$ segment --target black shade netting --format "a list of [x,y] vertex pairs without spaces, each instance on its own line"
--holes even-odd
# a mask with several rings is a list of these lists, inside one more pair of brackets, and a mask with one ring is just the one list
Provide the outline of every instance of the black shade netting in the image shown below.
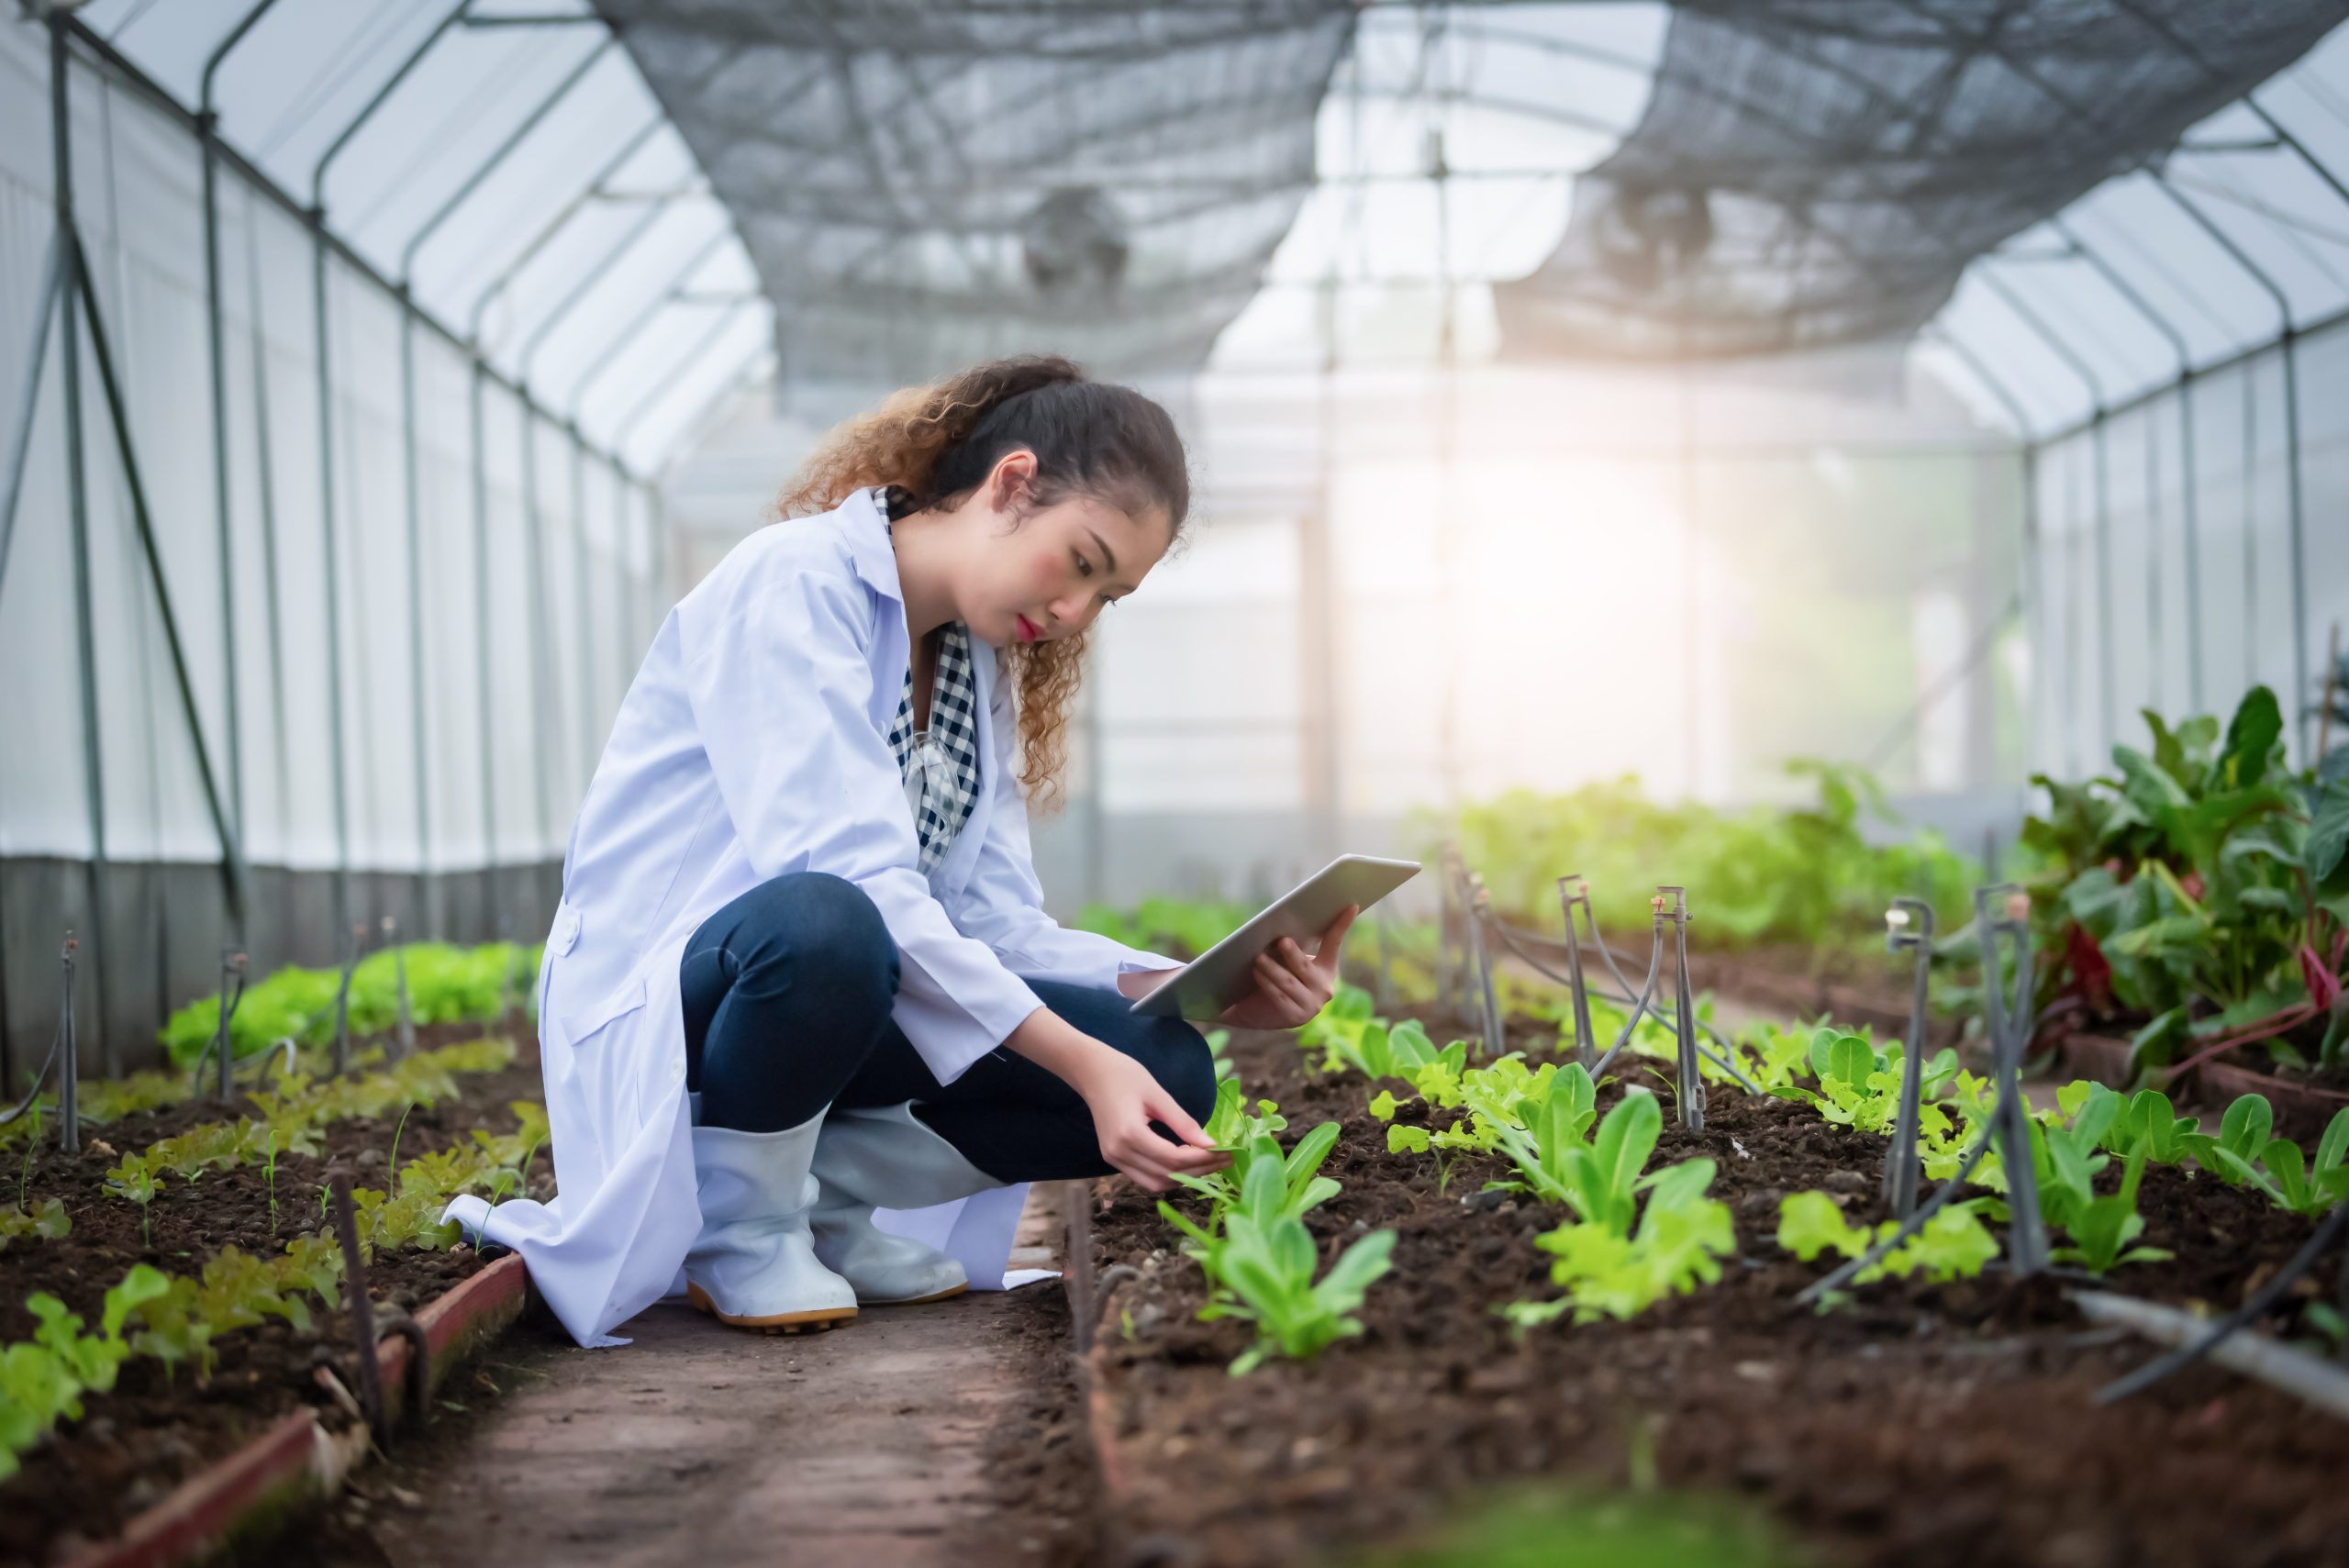
[[1494,292],[1507,356],[1720,357],[1793,350],[1912,333],[1943,308],[1970,261],[2112,177],[2159,161],[2186,130],[2299,58],[2349,12],[2341,0],[1701,0],[1675,10],[1645,116],[1618,150],[1577,182],[1566,235],[1537,271]]
[[1192,371],[1250,298],[1315,178],[1315,112],[1353,34],[1354,8],[1343,0],[1140,4],[1130,0],[990,0],[968,5],[738,0],[597,0],[730,211],[776,309],[780,378],[786,384],[904,384],[1008,352],[1061,351],[1105,376]]

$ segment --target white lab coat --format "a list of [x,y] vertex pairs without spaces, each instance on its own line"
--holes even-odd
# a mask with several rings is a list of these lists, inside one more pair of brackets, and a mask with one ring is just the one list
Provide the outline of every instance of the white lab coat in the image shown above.
[[[1056,924],[1042,909],[1016,767],[1017,732],[993,648],[974,642],[979,746],[988,777],[946,858],[927,879],[918,870],[918,837],[886,735],[902,694],[910,645],[894,551],[875,493],[861,489],[829,514],[774,523],[748,538],[669,613],[623,701],[574,826],[539,981],[540,1036],[559,1194],[551,1204],[458,1197],[443,1211],[471,1233],[519,1251],[542,1297],[582,1345],[623,1344],[609,1330],[682,1285],[682,1262],[699,1225],[688,1117],[678,969],[683,948],[700,922],[730,900],[776,875],[808,871],[837,873],[871,895],[901,952],[895,1020],[940,1082],[952,1081],[1041,1005],[1025,976],[1109,989],[1122,973],[1173,967],[1174,961]],[[1024,1187],[896,1218],[893,1227],[950,1242],[981,1288],[998,1288]]]

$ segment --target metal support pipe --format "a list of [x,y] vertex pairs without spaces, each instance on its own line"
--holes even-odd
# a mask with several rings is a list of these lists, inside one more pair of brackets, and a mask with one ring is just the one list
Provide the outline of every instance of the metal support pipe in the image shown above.
[[478,728],[483,800],[485,899],[494,922],[499,908],[500,865],[496,828],[494,693],[489,585],[490,563],[484,410],[485,377],[478,359],[470,380],[469,404],[474,536],[475,664],[478,680]]
[[557,706],[550,699],[548,630],[550,623],[546,596],[543,527],[539,512],[535,425],[532,412],[526,406],[517,412],[521,436],[521,498],[529,587],[524,605],[530,646],[529,660],[533,713],[530,724],[533,783],[539,839],[531,858],[542,869],[533,873],[534,880],[543,881],[542,862],[553,834],[548,758],[551,748],[541,731]]
[[411,727],[417,845],[417,902],[422,929],[428,939],[438,939],[444,929],[433,845],[425,646],[421,501],[413,314],[404,309],[400,326],[402,420],[405,484]]
[[77,231],[68,228],[62,237],[113,429],[138,537],[145,559],[206,806],[221,844],[224,887],[233,925],[241,929],[245,912],[245,892],[237,834],[230,823],[202,729],[198,706],[128,423],[128,413],[115,371],[113,358]]
[[411,236],[401,252],[400,275],[403,285],[412,284],[416,258],[422,248],[525,140],[615,44],[616,36],[606,36],[556,85]]
[[[2293,651],[2291,706],[2300,714],[2298,728],[2302,762],[2310,762],[2312,710],[2307,701],[2308,685],[2305,573],[2304,569],[2304,505],[2297,344],[2301,330],[2287,292],[2243,249],[2159,170],[2150,170],[2154,183],[2267,295],[2277,310],[2281,323],[2277,342],[2283,374],[2284,413],[2287,454],[2288,531],[2292,560],[2291,588]],[[2244,521],[2248,539],[2254,523],[2247,512]]]
[[655,294],[638,314],[574,381],[564,400],[575,421],[588,389],[596,384],[611,363],[671,301],[675,293],[734,235],[731,228],[722,228],[691,256],[666,288]]
[[[2188,628],[2188,699],[2191,711],[2200,713],[2203,702],[2202,607],[2199,565],[2199,487],[2196,433],[2193,417],[2195,371],[2184,334],[2094,246],[2084,239],[2060,217],[2052,220],[2052,227],[2119,296],[2166,340],[2176,363],[2175,386],[2179,406],[2181,469],[2181,520]],[[2158,482],[2158,473],[2149,475],[2148,504],[2150,516]],[[2145,413],[2149,453],[2154,427],[2150,406]],[[2158,561],[2157,537],[2154,560]]]
[[1975,270],[1987,287],[1996,293],[2088,389],[2095,412],[2088,427],[2093,456],[2094,506],[2093,539],[2097,564],[2099,700],[2102,736],[2107,746],[2118,740],[2116,656],[2114,652],[2110,595],[2110,496],[2107,458],[2107,391],[2100,377],[2085,359],[1987,265]]
[[585,477],[586,447],[575,425],[565,427],[570,444],[570,506],[573,533],[573,620],[579,644],[576,656],[579,724],[582,766],[579,776],[583,785],[591,778],[600,750],[593,673],[595,636],[591,603],[588,540],[585,519],[586,495]]
[[328,687],[328,748],[330,759],[331,793],[337,847],[334,895],[336,928],[347,929],[352,917],[351,872],[340,625],[340,570],[335,495],[334,437],[334,393],[329,338],[328,250],[324,239],[324,209],[312,208],[313,250],[314,357],[316,361],[322,571],[326,628],[326,676]]
[[[196,125],[199,144],[205,251],[208,368],[210,376],[216,518],[219,559],[223,649],[223,684],[229,813],[235,828],[235,851],[241,862],[247,829],[239,693],[234,517],[230,474],[218,178],[218,118],[214,95],[217,74],[226,61],[277,1],[258,0],[207,57],[201,79]],[[232,914],[231,931],[237,944],[246,940],[242,908]],[[244,880],[241,862],[236,868],[239,883]]]
[[28,343],[29,348],[16,431],[12,441],[5,493],[0,493],[0,585],[4,585],[19,497],[28,461],[51,322],[62,287],[62,249],[57,235],[51,234]]
[[[84,283],[72,253],[76,223],[71,153],[69,16],[53,11],[49,18],[54,227],[62,271],[59,306],[60,353],[69,523],[73,567],[77,666],[83,737],[84,793],[93,843],[87,875],[90,924],[100,957],[93,966],[92,981],[101,1051],[109,1073],[115,1068],[103,964],[111,961],[106,900],[107,862],[102,737],[97,688],[95,605],[75,293]],[[70,938],[67,976],[72,973]]]

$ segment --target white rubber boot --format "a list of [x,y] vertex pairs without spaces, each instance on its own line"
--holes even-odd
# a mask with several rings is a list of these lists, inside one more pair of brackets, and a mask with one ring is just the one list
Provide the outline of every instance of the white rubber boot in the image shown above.
[[972,1164],[948,1141],[914,1116],[909,1103],[855,1110],[832,1106],[817,1144],[812,1170],[820,1190],[810,1218],[817,1258],[849,1282],[860,1304],[920,1304],[957,1296],[969,1288],[965,1270],[954,1258],[917,1240],[880,1230],[872,1223],[874,1208],[918,1209],[1006,1184]]
[[818,1189],[808,1171],[824,1116],[821,1112],[798,1126],[771,1134],[696,1126],[691,1131],[702,1226],[685,1259],[688,1298],[695,1307],[732,1326],[773,1332],[796,1332],[852,1319],[856,1316],[856,1296],[849,1283],[817,1260],[808,1218]]

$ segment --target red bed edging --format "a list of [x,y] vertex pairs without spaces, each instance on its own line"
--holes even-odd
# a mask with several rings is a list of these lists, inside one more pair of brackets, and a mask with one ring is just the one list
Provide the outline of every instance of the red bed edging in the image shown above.
[[[234,1451],[211,1464],[133,1519],[119,1536],[95,1546],[72,1561],[72,1568],[173,1568],[198,1562],[239,1534],[330,1496],[365,1457],[366,1445],[356,1432],[349,1441],[329,1433],[311,1408],[290,1413]],[[416,1314],[430,1349],[432,1380],[437,1383],[474,1347],[504,1329],[523,1309],[527,1276],[521,1257],[509,1254],[444,1293]],[[407,1341],[392,1337],[378,1343],[386,1396],[395,1410],[404,1396]]]

